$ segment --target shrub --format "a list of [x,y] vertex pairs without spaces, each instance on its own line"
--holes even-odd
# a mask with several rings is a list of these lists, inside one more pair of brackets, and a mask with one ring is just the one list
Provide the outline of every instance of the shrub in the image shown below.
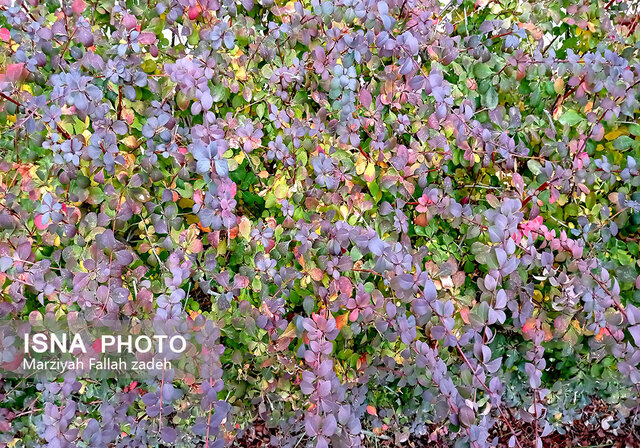
[[[640,79],[638,13],[630,1],[528,1],[340,0],[275,2],[271,0],[0,0],[1,77],[0,250],[1,315],[19,322],[45,315],[79,320],[91,326],[107,318],[198,321],[208,363],[198,377],[177,377],[163,370],[135,383],[123,378],[99,380],[70,374],[48,380],[6,378],[1,382],[0,445],[62,447],[222,446],[237,440],[257,421],[265,421],[274,447],[358,447],[383,437],[401,443],[414,434],[461,447],[542,445],[542,437],[571,425],[594,396],[607,402],[616,416],[609,426],[621,427],[638,408],[640,326],[638,260],[640,126],[636,122]],[[522,421],[534,426],[531,439],[517,430]],[[15,359],[6,349],[2,359],[6,368]]]

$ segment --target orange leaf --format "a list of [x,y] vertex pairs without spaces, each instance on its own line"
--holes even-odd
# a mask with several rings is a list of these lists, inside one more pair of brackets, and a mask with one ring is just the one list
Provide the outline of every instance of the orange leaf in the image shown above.
[[371,405],[367,405],[366,409],[367,413],[368,413],[373,416],[377,416],[377,411],[375,407]]
[[529,318],[523,326],[523,332],[526,334],[536,330],[538,327],[539,322],[538,319],[534,318]]
[[348,321],[348,313],[346,313],[335,317],[336,323],[336,327],[339,331],[342,327],[344,327]]
[[424,213],[422,213],[417,216],[415,220],[415,224],[419,226],[423,227],[427,226],[429,221],[426,214]]
[[322,280],[324,276],[324,272],[320,269],[316,267],[314,268],[312,268],[309,272],[313,280],[317,281],[321,281]]
[[469,324],[470,322],[469,317],[470,311],[468,307],[465,307],[460,309],[460,315],[462,319],[465,324]]
[[551,331],[551,329],[549,325],[545,323],[546,324],[543,324],[542,328],[545,334],[545,341],[547,342],[552,340],[553,339],[553,335]]
[[601,342],[603,339],[605,335],[609,335],[611,334],[609,330],[608,329],[603,327],[604,328],[601,328],[599,332],[595,337],[596,341]]
[[207,233],[211,231],[212,230],[208,227],[203,227],[200,222],[198,222],[198,226],[203,232],[207,232]]

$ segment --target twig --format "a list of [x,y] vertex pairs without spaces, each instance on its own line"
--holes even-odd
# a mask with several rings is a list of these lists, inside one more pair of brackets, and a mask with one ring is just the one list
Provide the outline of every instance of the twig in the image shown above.
[[361,432],[365,435],[383,440],[390,440],[392,439],[388,436],[384,435],[378,435],[368,430],[362,429]]

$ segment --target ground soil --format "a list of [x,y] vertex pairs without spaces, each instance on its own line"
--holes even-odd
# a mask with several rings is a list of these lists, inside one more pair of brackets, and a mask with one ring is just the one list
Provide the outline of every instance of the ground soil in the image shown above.
[[[555,433],[543,438],[543,448],[640,448],[640,427],[627,424],[615,430],[611,428],[606,420],[608,415],[607,407],[603,402],[595,401],[585,409],[583,420],[576,421],[569,427],[565,428],[566,434]],[[375,436],[367,436],[372,448],[392,448],[396,447],[417,448],[448,448],[452,445],[443,439],[434,441],[426,437],[414,437],[399,445],[394,444],[389,437],[382,435],[383,439]],[[238,440],[236,446],[244,448],[268,448],[271,431],[261,421],[247,431],[242,439]],[[535,448],[534,426],[529,424],[513,421],[512,426],[518,434],[518,438],[523,448]],[[499,437],[499,448],[508,448],[509,435],[506,426],[496,425],[492,437]],[[590,422],[593,416],[599,416],[595,420],[602,423],[596,424]]]

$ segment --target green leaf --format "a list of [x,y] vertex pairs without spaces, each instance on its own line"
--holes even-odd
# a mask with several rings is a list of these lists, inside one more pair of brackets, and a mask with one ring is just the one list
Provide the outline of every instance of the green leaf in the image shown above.
[[233,96],[232,101],[232,106],[237,109],[247,104],[246,100],[242,97],[242,95],[237,94]]
[[569,203],[564,206],[564,211],[565,219],[568,221],[570,217],[579,215],[579,208],[577,204],[571,203]]
[[142,68],[145,73],[149,74],[155,72],[157,66],[156,62],[151,59],[146,59],[142,64]]
[[492,69],[485,63],[479,63],[474,66],[474,74],[476,78],[483,79],[488,78],[492,73]]
[[628,149],[630,147],[635,147],[637,146],[637,142],[632,138],[626,135],[622,135],[614,140],[613,145],[615,149],[622,150]]
[[212,95],[214,102],[223,102],[227,100],[229,98],[230,92],[228,88],[221,84],[217,84],[213,86],[212,91]]
[[259,103],[256,107],[256,112],[259,118],[264,118],[266,109],[266,105],[263,103]]
[[86,125],[85,122],[80,120],[76,117],[74,117],[74,123],[73,127],[74,127],[75,134],[80,134],[86,129]]
[[489,109],[493,109],[497,107],[499,100],[497,91],[492,87],[487,90],[487,91],[482,97],[482,105]]
[[574,110],[570,109],[561,116],[558,121],[562,124],[565,125],[574,126],[578,123],[584,119],[580,114]]
[[374,199],[378,195],[379,189],[378,184],[374,181],[368,183],[369,189],[372,196]]
[[306,91],[301,90],[296,93],[296,94],[293,99],[293,104],[300,105],[305,103],[308,99],[308,95]]
[[633,124],[629,126],[629,131],[632,135],[636,136],[640,136],[640,125],[637,124]]
[[527,162],[527,166],[533,175],[536,176],[541,173],[542,169],[541,163],[533,159],[529,159]]

